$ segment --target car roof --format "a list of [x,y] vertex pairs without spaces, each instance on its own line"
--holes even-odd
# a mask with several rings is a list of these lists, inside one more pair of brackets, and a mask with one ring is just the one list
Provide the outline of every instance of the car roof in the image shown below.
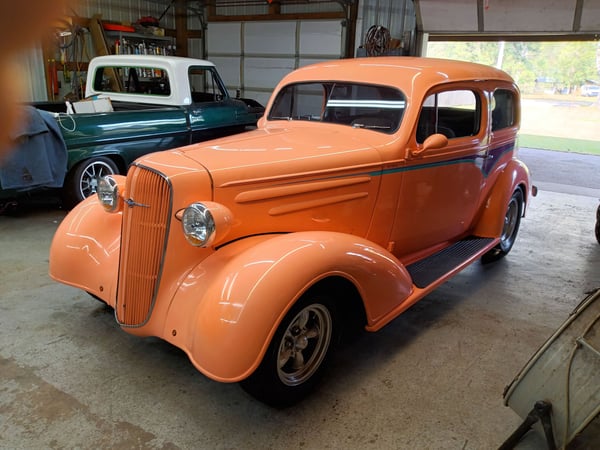
[[472,80],[494,80],[514,83],[512,77],[503,71],[487,65],[462,61],[421,57],[368,57],[336,60],[318,63],[302,67],[284,77],[281,84],[303,81],[316,81],[331,80],[379,84],[397,86],[407,93],[419,86],[425,90],[434,85],[442,83]]
[[158,67],[165,66],[171,67],[177,70],[181,67],[197,66],[209,66],[214,67],[213,63],[206,60],[193,58],[161,55],[105,55],[93,58],[91,62],[94,66],[121,66],[151,64]]

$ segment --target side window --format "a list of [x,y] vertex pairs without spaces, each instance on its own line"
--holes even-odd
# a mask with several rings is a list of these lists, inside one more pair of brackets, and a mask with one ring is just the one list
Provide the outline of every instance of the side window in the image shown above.
[[516,101],[514,92],[503,89],[499,89],[494,92],[492,102],[492,131],[494,131],[513,126],[515,124],[516,116]]
[[481,103],[478,97],[472,90],[450,90],[432,94],[428,96],[423,104],[418,123],[417,132],[417,143],[423,143],[428,136],[437,133],[443,134],[449,139],[475,135],[480,131]]
[[190,67],[188,73],[193,103],[211,102],[220,101],[225,98],[223,88],[216,77],[212,68]]

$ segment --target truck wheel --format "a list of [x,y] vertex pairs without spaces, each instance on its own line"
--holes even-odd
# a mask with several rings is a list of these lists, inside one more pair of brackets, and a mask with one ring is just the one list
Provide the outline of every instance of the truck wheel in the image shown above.
[[118,167],[114,161],[107,157],[95,157],[83,161],[78,164],[67,174],[63,188],[63,205],[66,209],[70,209],[87,197],[95,194],[98,182],[101,177],[119,173]]
[[306,396],[316,385],[320,378],[339,337],[334,301],[325,293],[308,291],[287,314],[276,332],[260,365],[252,375],[241,383],[242,388],[259,400],[274,407],[285,407],[296,403]]
[[517,189],[513,194],[508,204],[504,220],[504,224],[499,244],[488,252],[482,256],[482,262],[484,263],[493,262],[503,257],[509,253],[513,246],[518,232],[523,211],[523,195],[520,189]]

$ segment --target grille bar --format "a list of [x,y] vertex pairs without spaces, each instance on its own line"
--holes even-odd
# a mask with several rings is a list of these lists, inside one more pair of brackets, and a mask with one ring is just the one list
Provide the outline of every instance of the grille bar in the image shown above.
[[133,166],[128,175],[126,193],[128,197],[123,214],[123,220],[118,289],[117,293],[116,312],[117,321],[123,326],[136,327],[144,325],[150,318],[154,305],[159,284],[170,221],[170,215],[172,199],[170,183],[163,175],[142,166]]

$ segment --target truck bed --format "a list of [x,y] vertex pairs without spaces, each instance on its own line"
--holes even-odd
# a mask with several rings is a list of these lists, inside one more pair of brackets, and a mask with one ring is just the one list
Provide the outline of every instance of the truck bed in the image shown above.
[[[111,101],[112,106],[114,111],[130,111],[137,110],[160,109],[177,109],[178,107],[174,106],[170,106],[142,103],[133,102]],[[56,113],[67,113],[67,107],[65,102],[36,102],[30,105],[38,109]]]

